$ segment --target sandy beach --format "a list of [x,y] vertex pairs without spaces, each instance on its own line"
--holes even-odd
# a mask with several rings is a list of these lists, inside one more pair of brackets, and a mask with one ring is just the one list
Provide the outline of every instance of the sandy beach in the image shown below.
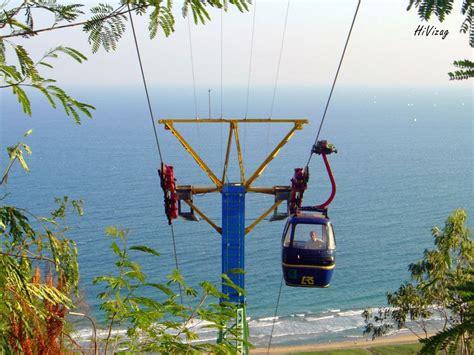
[[[365,348],[382,345],[389,345],[402,344],[417,343],[418,339],[417,336],[404,334],[393,335],[373,340],[367,339],[360,339],[351,341],[328,343],[308,344],[299,346],[277,347],[272,347],[270,353],[273,354],[296,353],[314,351],[321,351],[342,349],[355,348]],[[252,354],[267,354],[267,348],[258,348],[251,351]]]

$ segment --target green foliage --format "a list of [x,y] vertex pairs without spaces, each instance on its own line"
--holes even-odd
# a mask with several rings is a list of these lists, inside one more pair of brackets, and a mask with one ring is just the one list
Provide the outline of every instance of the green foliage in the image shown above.
[[[409,4],[407,10],[410,10],[414,7],[418,9],[418,14],[421,19],[428,21],[434,13],[440,22],[444,21],[447,15],[449,15],[453,9],[453,0],[409,0]],[[462,33],[468,33],[469,37],[469,45],[474,48],[474,24],[473,20],[474,8],[474,4],[473,0],[463,0],[461,7],[461,14],[465,16],[465,18],[461,26],[460,31]],[[450,72],[448,73],[450,80],[462,80],[472,78],[474,77],[473,61],[467,60],[461,60],[459,61],[453,61],[455,66],[462,69],[454,72]]]
[[[202,352],[229,353],[233,350],[230,342],[242,337],[235,328],[230,330],[228,340],[222,344],[194,343],[200,338],[193,327],[197,322],[207,322],[205,327],[217,330],[223,330],[227,324],[232,321],[236,313],[235,305],[224,302],[219,305],[219,298],[227,298],[212,283],[206,282],[200,283],[200,291],[188,286],[178,270],[173,270],[165,283],[154,283],[150,282],[138,263],[132,260],[130,253],[131,250],[157,257],[160,254],[151,248],[144,246],[128,246],[127,231],[113,227],[108,227],[105,232],[112,238],[111,249],[116,256],[116,273],[96,277],[94,283],[104,284],[104,291],[97,296],[102,300],[100,307],[104,312],[107,323],[108,333],[103,345],[104,352],[125,349],[130,353],[145,352],[154,352],[176,354]],[[186,297],[189,305],[178,303],[179,295],[172,290],[178,285]],[[127,331],[125,336],[114,334],[113,329],[120,325],[126,327]],[[153,298],[142,295],[151,289],[156,290],[159,294]],[[115,349],[110,349],[111,344],[115,344]],[[229,278],[230,285],[236,287]]]
[[442,22],[446,16],[450,14],[453,8],[453,0],[409,0],[409,4],[407,10],[409,10],[414,6],[418,9],[418,13],[419,17],[427,21],[430,19],[433,14]]
[[156,6],[151,13],[149,19],[150,19],[148,28],[150,34],[150,38],[155,38],[158,32],[158,29],[161,28],[167,38],[174,31],[174,27],[175,21],[172,12],[171,3],[168,2],[168,6]]
[[[57,58],[60,52],[80,63],[88,59],[74,48],[59,46],[49,51],[41,58],[35,62],[25,47],[12,41],[11,38],[30,38],[46,31],[51,31],[69,27],[82,26],[84,32],[88,34],[88,40],[92,47],[92,52],[97,52],[101,47],[106,51],[115,50],[126,29],[127,14],[132,13],[139,15],[149,14],[149,30],[150,38],[155,38],[161,29],[166,37],[174,32],[175,20],[172,11],[173,2],[169,0],[129,0],[121,3],[115,7],[106,3],[101,3],[90,8],[90,17],[84,21],[80,21],[80,16],[85,15],[83,4],[60,4],[55,0],[28,0],[7,9],[8,2],[0,5],[0,29],[10,31],[0,37],[0,88],[11,88],[25,114],[31,116],[32,112],[31,105],[26,89],[34,89],[40,91],[46,98],[54,109],[59,104],[69,116],[73,117],[76,123],[81,123],[81,114],[90,117],[93,106],[79,101],[68,95],[63,89],[56,85],[56,80],[43,77],[39,71],[39,67],[53,68],[50,59]],[[183,15],[187,16],[190,8],[196,24],[200,23],[205,24],[210,18],[207,7],[223,8],[227,11],[229,5],[234,5],[241,11],[247,11],[251,0],[185,0],[182,9]],[[36,28],[34,14],[38,14],[48,12],[54,14],[54,21],[46,27]],[[8,58],[8,53],[14,53],[14,58]]]
[[[466,307],[467,301],[465,291],[467,286],[472,285],[472,274],[474,258],[474,243],[471,238],[471,230],[465,226],[467,216],[464,210],[460,209],[453,212],[448,218],[443,230],[435,227],[431,230],[434,239],[435,249],[424,251],[423,259],[409,265],[412,281],[404,283],[396,292],[387,294],[387,307],[374,312],[373,310],[365,310],[363,314],[366,324],[364,334],[369,334],[373,338],[384,335],[391,329],[395,327],[399,329],[407,326],[408,321],[414,322],[423,330],[425,339],[429,336],[426,321],[435,313],[442,319],[442,330],[450,333],[449,329],[458,325],[467,332],[465,327],[466,315]],[[464,334],[464,338],[472,336]]]
[[122,14],[116,14],[114,17],[115,10],[110,4],[100,4],[90,9],[92,15],[91,19],[84,24],[83,29],[86,33],[89,33],[88,41],[92,46],[92,51],[95,52],[102,46],[106,51],[115,50],[117,46],[117,43],[125,31],[125,26],[124,22],[127,18]]
[[462,318],[459,322],[426,339],[422,340],[423,346],[421,350],[421,354],[434,354],[444,349],[447,349],[449,354],[455,354],[457,351],[461,342],[468,354],[472,352],[472,344],[474,332],[474,270],[470,270],[469,275],[469,279],[459,286],[454,290],[459,294],[459,301],[461,305],[461,309],[460,310]]
[[[87,59],[83,54],[73,48],[60,46],[52,49],[47,52],[35,63],[25,48],[10,41],[0,39],[0,89],[11,88],[13,93],[17,98],[23,109],[24,113],[30,116],[32,115],[31,103],[26,93],[25,89],[34,89],[40,91],[47,99],[53,108],[57,108],[57,102],[61,105],[68,116],[72,116],[76,123],[80,124],[80,113],[91,118],[91,111],[94,107],[76,100],[70,96],[62,89],[56,85],[56,81],[52,79],[47,79],[40,75],[38,69],[40,66],[52,69],[51,59],[58,58],[60,53],[65,54],[79,63],[81,63]],[[11,52],[15,54],[15,59],[18,64],[13,65],[7,61],[7,50],[6,45],[10,48]]]
[[460,61],[454,61],[454,63],[453,64],[457,67],[461,69],[454,72],[449,72],[448,74],[450,78],[450,80],[462,80],[474,77],[474,62],[473,62],[469,60],[464,60]]
[[[18,161],[20,165],[24,171],[29,172],[29,168],[24,158],[24,154],[31,155],[32,153],[30,146],[23,142],[19,142],[14,146],[7,147],[7,153],[9,157],[9,160],[0,180],[0,186],[6,184],[7,184],[10,171],[15,161]],[[24,134],[25,139],[27,137],[32,133],[32,128]]]
[[469,43],[471,47],[474,47],[474,23],[473,25],[474,10],[473,1],[471,0],[464,0],[461,11],[462,14],[465,15],[465,19],[462,24],[460,31],[462,33],[468,33],[469,35]]
[[57,200],[58,208],[51,213],[51,217],[37,217],[26,211],[13,206],[0,205],[0,348],[17,352],[41,351],[42,347],[47,347],[49,341],[55,342],[54,334],[58,335],[57,331],[61,332],[64,317],[68,309],[73,307],[70,294],[77,291],[79,276],[76,244],[65,236],[69,228],[65,222],[66,210],[73,205],[79,206],[81,201],[71,201],[66,197]]

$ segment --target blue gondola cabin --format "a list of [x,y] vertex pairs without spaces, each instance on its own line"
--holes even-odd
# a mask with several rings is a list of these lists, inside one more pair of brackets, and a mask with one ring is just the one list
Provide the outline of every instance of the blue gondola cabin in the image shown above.
[[282,237],[282,265],[283,273],[286,285],[297,287],[328,287],[335,267],[335,256],[336,246],[334,232],[330,219],[324,215],[318,214],[300,213],[288,218]]

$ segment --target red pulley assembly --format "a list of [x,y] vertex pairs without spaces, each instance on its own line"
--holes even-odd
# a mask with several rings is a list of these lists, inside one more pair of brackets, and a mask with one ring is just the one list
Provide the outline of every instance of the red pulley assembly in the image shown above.
[[162,188],[164,193],[164,197],[165,213],[167,217],[169,225],[171,224],[173,219],[176,219],[178,216],[178,201],[176,191],[176,180],[174,174],[173,166],[167,165],[162,162],[160,171],[158,170],[160,178]]

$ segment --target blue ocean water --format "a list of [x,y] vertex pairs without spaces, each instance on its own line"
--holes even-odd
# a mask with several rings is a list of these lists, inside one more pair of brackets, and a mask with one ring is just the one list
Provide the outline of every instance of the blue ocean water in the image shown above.
[[[337,268],[330,289],[283,288],[273,344],[333,341],[361,335],[361,310],[366,307],[384,305],[386,291],[395,290],[409,275],[407,266],[421,257],[424,249],[432,246],[431,226],[442,226],[448,214],[456,208],[463,207],[473,216],[473,122],[472,93],[466,90],[428,87],[337,87],[320,137],[337,145],[339,153],[330,157],[339,190],[330,210],[337,238]],[[81,288],[85,293],[92,313],[100,319],[96,295],[102,288],[91,284],[93,277],[113,271],[113,257],[103,230],[108,224],[128,228],[131,244],[146,244],[162,253],[160,259],[140,256],[143,267],[153,281],[162,281],[174,266],[171,236],[164,214],[157,170],[159,161],[143,89],[138,85],[127,87],[69,87],[75,97],[98,107],[93,119],[84,119],[80,127],[60,112],[50,109],[43,99],[32,95],[34,117],[24,118],[14,98],[1,94],[0,142],[2,147],[18,142],[26,130],[33,128],[34,134],[26,139],[35,153],[29,158],[31,173],[26,174],[18,168],[13,171],[8,185],[0,192],[10,194],[5,202],[28,208],[38,214],[45,214],[53,207],[54,196],[67,196],[84,200],[85,217],[71,219],[71,237],[78,242],[81,271]],[[281,278],[280,255],[280,238],[284,223],[263,221],[246,239],[246,279],[248,310],[253,343],[265,346],[270,331]],[[273,117],[308,118],[311,122],[303,131],[299,131],[254,185],[288,185],[294,168],[305,164],[321,118],[328,91],[327,87],[281,87],[278,91]],[[176,243],[181,270],[187,280],[194,285],[203,280],[218,282],[220,273],[220,237],[204,222],[194,223],[178,220],[175,224]],[[289,129],[290,125],[240,125],[247,175],[251,173]],[[227,135],[227,127],[193,124],[178,127],[212,169],[220,175]],[[165,162],[174,166],[179,184],[206,185],[209,181],[172,135],[159,126],[158,132]],[[195,117],[192,91],[187,87],[154,87],[150,89],[155,117]],[[305,194],[305,202],[310,205],[323,201],[330,189],[320,157],[313,157],[311,164],[310,190]],[[246,89],[235,87],[224,90],[222,106],[224,117],[243,117],[245,110]],[[251,92],[248,117],[269,117],[272,88],[260,87]],[[272,197],[259,197],[248,194],[246,203],[248,224],[273,203]],[[220,194],[195,197],[196,203],[220,225]],[[208,116],[207,88],[198,88],[198,116]],[[212,96],[212,116],[219,117],[221,113],[219,94]],[[233,159],[230,181],[238,179],[237,162]],[[7,154],[1,154],[0,166],[5,166]]]

